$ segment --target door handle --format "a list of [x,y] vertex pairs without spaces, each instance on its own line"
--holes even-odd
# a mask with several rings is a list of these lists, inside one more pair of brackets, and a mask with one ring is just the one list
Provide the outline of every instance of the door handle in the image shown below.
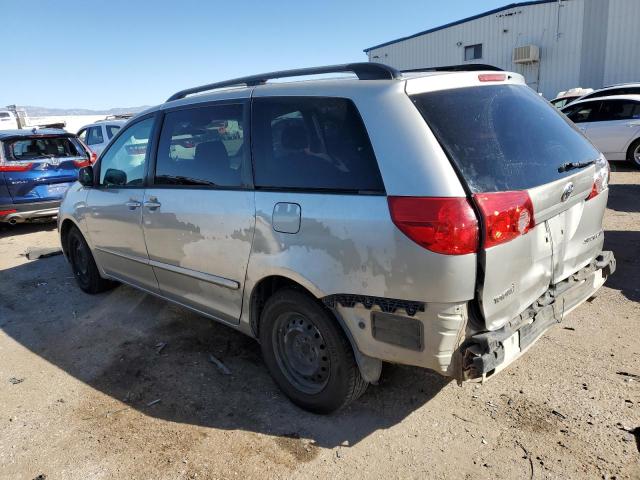
[[148,200],[144,202],[144,206],[148,208],[150,210],[155,210],[161,207],[161,203],[157,201],[157,197],[150,197],[149,200]]
[[133,199],[130,199],[129,201],[124,204],[131,210],[135,210],[135,209],[140,207],[141,205],[141,203],[140,202]]

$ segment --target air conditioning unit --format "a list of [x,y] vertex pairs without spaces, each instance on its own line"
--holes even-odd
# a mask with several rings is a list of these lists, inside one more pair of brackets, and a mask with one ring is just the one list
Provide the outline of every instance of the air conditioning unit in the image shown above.
[[513,52],[513,63],[522,64],[538,62],[540,58],[539,51],[539,47],[535,45],[525,45],[527,46],[516,47]]

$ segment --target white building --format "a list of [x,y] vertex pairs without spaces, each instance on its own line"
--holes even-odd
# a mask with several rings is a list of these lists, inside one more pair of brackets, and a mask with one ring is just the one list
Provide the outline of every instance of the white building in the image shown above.
[[488,64],[523,74],[531,87],[551,100],[559,91],[574,87],[595,88],[622,82],[640,82],[640,0],[539,0],[516,3],[425,31],[365,49],[370,61],[384,63],[401,70],[475,63]]

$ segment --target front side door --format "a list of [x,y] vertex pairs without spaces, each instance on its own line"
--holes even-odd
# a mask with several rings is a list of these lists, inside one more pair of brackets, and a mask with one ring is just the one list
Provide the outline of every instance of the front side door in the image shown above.
[[123,131],[99,160],[97,186],[91,189],[87,197],[88,213],[86,221],[89,234],[97,260],[106,273],[116,278],[153,292],[158,292],[157,283],[147,253],[142,228],[142,212],[149,145],[154,124],[154,116],[136,122]]
[[604,153],[608,160],[624,160],[626,156],[626,150],[630,142],[637,137],[640,127],[640,102],[629,100],[603,100],[599,113],[596,119],[588,124],[587,135],[596,146]]
[[229,323],[237,324],[240,318],[244,280],[252,242],[255,219],[254,194],[251,188],[250,155],[245,129],[248,107],[244,100],[178,109],[165,113],[158,144],[155,166],[151,170],[143,207],[143,227],[150,261],[158,281],[161,293],[168,298]]

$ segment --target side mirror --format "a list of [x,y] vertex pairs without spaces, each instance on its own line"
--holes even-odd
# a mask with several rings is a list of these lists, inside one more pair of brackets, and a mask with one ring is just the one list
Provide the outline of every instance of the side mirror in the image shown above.
[[127,176],[125,172],[117,169],[110,168],[106,170],[104,177],[104,184],[111,186],[123,186],[127,184]]
[[93,185],[94,174],[92,166],[87,166],[79,169],[78,174],[78,179],[79,183],[85,187],[92,187]]

